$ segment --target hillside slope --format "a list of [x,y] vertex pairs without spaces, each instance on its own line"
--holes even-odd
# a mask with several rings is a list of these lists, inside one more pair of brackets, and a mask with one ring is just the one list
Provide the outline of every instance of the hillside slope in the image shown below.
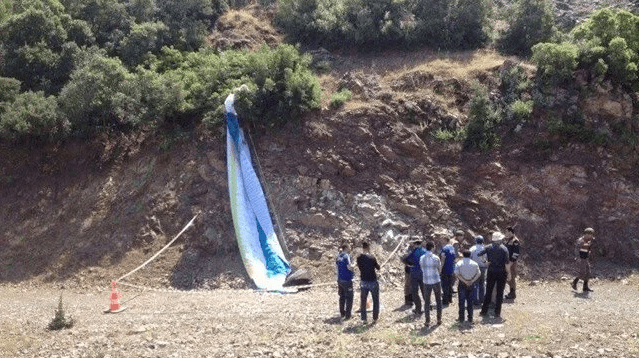
[[[439,142],[433,134],[439,129],[454,130],[466,124],[473,81],[481,82],[496,94],[500,72],[514,63],[496,54],[485,50],[441,55],[430,51],[359,55],[333,54],[318,50],[315,55],[332,62],[332,71],[320,77],[324,91],[323,108],[281,129],[259,134],[248,128],[266,189],[295,266],[309,269],[317,281],[332,280],[335,251],[338,243],[372,241],[379,256],[385,258],[403,235],[430,235],[441,245],[455,229],[465,230],[468,244],[476,234],[487,235],[493,230],[514,224],[523,243],[523,276],[561,275],[571,271],[572,245],[586,225],[597,229],[596,257],[611,276],[625,274],[639,262],[639,223],[634,219],[639,211],[637,145],[621,152],[599,147],[565,143],[545,134],[546,117],[535,118],[520,131],[505,125],[501,147],[489,153],[463,152],[458,141]],[[53,147],[21,149],[0,146],[0,282],[63,283],[82,287],[105,284],[134,268],[166,244],[198,212],[198,220],[173,247],[131,279],[138,284],[184,288],[245,287],[249,285],[235,241],[227,194],[224,133],[220,127],[212,130],[201,128],[180,129],[159,138],[145,132],[97,138],[90,143],[68,142]],[[592,97],[574,96],[575,104],[589,109],[591,117],[616,115],[631,118],[635,115],[634,100],[604,91]],[[342,85],[354,92],[353,98],[338,110],[329,106],[330,97]],[[403,268],[395,258],[384,273],[387,280],[399,284]],[[247,23],[246,15],[224,17]],[[275,39],[272,31],[251,31]],[[530,77],[535,67],[521,63]],[[228,44],[222,36],[210,40]],[[238,40],[243,45],[256,39]],[[222,24],[227,34],[234,32]]]

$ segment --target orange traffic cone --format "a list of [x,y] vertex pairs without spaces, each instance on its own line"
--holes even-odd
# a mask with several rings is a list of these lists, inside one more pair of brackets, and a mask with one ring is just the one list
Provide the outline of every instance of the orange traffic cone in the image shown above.
[[120,300],[121,295],[118,291],[117,284],[115,281],[112,281],[111,285],[110,300],[110,304],[109,309],[106,310],[105,313],[118,313],[123,311],[127,308],[122,306],[121,307]]

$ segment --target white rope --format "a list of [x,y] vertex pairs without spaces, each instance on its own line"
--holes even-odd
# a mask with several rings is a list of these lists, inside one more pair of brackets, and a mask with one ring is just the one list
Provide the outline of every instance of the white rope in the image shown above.
[[396,247],[387,258],[384,263],[380,266],[380,270],[391,258],[397,251],[401,245],[408,236],[402,236],[402,238]]
[[172,244],[191,226],[199,214],[198,212],[191,220],[172,240],[159,251],[145,262],[141,265],[133,270],[117,279],[116,282],[120,282],[123,279],[129,276],[145,266],[153,260],[169,247]]

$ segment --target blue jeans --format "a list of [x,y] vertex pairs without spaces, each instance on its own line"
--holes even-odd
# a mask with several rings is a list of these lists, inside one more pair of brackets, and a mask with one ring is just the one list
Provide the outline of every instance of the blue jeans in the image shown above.
[[442,290],[441,283],[439,282],[434,284],[424,284],[425,292],[425,302],[424,306],[425,320],[426,324],[430,324],[430,306],[431,292],[433,292],[435,296],[436,305],[437,311],[437,319],[439,323],[441,321],[443,304],[442,306]]
[[474,301],[473,294],[475,283],[470,287],[468,287],[464,284],[460,282],[458,285],[458,295],[459,317],[459,321],[464,322],[464,311],[466,310],[468,314],[468,321],[471,322],[473,321],[473,305]]
[[484,267],[480,267],[481,276],[480,277],[475,283],[473,286],[473,293],[474,303],[475,305],[479,305],[483,302],[485,295],[485,282],[486,272],[487,268]]
[[370,292],[372,297],[373,305],[373,320],[377,320],[379,316],[380,303],[379,302],[379,286],[377,281],[363,281],[360,283],[361,291],[361,319],[366,322],[367,318],[367,313],[366,306],[368,294]]
[[353,281],[346,281],[338,280],[338,286],[339,304],[340,316],[349,319],[351,316],[353,300],[354,296],[353,289]]

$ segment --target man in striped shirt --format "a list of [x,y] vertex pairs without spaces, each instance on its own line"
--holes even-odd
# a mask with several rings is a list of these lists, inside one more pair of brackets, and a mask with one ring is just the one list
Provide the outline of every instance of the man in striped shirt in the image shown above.
[[426,253],[420,257],[420,266],[422,271],[425,293],[424,314],[425,312],[425,326],[430,326],[430,304],[431,292],[433,292],[435,296],[437,311],[437,325],[441,325],[442,311],[442,290],[440,276],[442,266],[440,258],[432,252],[434,245],[433,241],[429,241],[426,246]]

